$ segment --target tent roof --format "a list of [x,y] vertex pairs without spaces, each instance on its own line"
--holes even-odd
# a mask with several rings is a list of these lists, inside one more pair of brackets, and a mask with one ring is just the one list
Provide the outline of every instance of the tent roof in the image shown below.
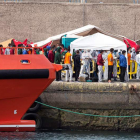
[[73,35],[67,35],[66,38],[81,38],[83,36],[80,36],[72,34]]
[[102,50],[100,49],[105,50],[109,50],[111,48],[118,49],[122,49],[126,50],[127,48],[125,43],[117,39],[106,35],[101,33],[95,33],[95,34],[80,38],[72,42],[70,46],[71,47],[71,51],[72,53],[73,49],[87,49]]
[[75,35],[82,34],[83,37],[84,32],[86,35],[87,31],[89,31],[87,32],[91,31],[91,29],[95,28],[99,28],[93,25],[88,25],[83,27],[82,27],[71,31],[60,34],[55,36],[49,37],[49,38],[45,40],[40,42],[34,43],[33,45],[33,47],[35,43],[36,44],[38,45],[36,46],[40,47],[46,44],[51,41],[56,41],[54,42],[59,43],[60,40],[62,36],[67,35],[73,35],[74,34]]
[[106,32],[102,30],[96,26],[92,25],[86,25],[88,26],[84,26],[80,28],[67,32],[54,36],[50,37],[47,39],[43,41],[32,44],[33,48],[35,44],[36,45],[39,47],[40,47],[46,44],[51,41],[53,41],[52,45],[57,45],[55,44],[60,43],[60,40],[62,36],[67,35],[71,35],[86,36],[91,35],[97,33],[97,32],[105,34],[113,37],[123,41],[123,38],[122,37],[118,35],[114,35]]
[[9,43],[12,43],[10,42],[14,39],[12,38],[10,39],[9,39],[5,41],[0,43],[2,46],[3,44],[4,49],[5,48],[7,47]]

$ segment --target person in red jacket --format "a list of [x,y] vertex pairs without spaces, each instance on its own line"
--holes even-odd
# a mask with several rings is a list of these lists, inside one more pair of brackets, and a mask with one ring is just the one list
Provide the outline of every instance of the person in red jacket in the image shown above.
[[100,52],[100,54],[98,54],[97,59],[98,71],[99,71],[98,74],[98,81],[101,82],[102,82],[103,69],[104,61],[102,57],[103,51],[102,49]]
[[0,54],[3,55],[4,55],[4,52],[3,45],[0,45],[1,51],[0,49]]
[[54,51],[53,53],[54,47],[51,47],[51,51],[50,49],[48,53],[48,58],[51,63],[54,63]]

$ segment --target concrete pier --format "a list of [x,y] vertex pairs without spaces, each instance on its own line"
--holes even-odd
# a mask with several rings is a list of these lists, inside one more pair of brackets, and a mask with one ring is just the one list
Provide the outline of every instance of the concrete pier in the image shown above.
[[[78,112],[90,114],[101,115],[111,116],[140,115],[140,97],[139,99],[140,93],[140,85],[138,82],[134,83],[114,83],[110,84],[106,83],[79,83],[53,82],[42,94],[41,96],[43,103],[60,108]],[[38,112],[43,120],[43,128],[54,129],[68,129],[101,130],[140,130],[140,117],[132,118],[99,118],[69,113],[53,109],[42,106],[42,109]]]

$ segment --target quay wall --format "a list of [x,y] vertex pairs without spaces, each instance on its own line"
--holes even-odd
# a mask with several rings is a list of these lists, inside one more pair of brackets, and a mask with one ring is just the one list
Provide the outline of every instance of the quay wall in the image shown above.
[[140,10],[140,4],[128,4],[126,3],[122,4],[116,3],[118,4],[103,3],[105,4],[90,3],[86,4],[74,3],[65,3],[59,2],[61,3],[41,2],[0,2],[0,42],[12,38],[22,41],[27,38],[31,41],[35,42],[44,40],[51,36],[56,35],[68,31],[81,27],[88,24],[92,24],[97,26],[108,32],[125,36],[131,39],[136,40],[140,39],[140,16],[139,18]]
[[[74,83],[58,82],[54,82],[41,94],[42,102],[49,105],[72,111],[77,112],[88,114],[100,115],[111,116],[121,116],[140,115],[140,83],[128,83],[130,84],[124,83],[125,84],[119,83],[115,83],[111,84],[105,83]],[[128,118],[102,118],[80,115],[66,112],[42,106],[41,110],[37,113],[42,117],[43,123],[43,128],[48,129],[68,129],[91,130],[107,130],[128,131],[140,131],[140,117]],[[132,84],[136,89],[134,92],[132,89]]]

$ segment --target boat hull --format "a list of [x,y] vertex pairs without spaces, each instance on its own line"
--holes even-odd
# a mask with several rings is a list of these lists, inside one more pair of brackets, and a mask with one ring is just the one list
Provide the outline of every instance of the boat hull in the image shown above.
[[[33,103],[48,86],[52,83],[55,78],[56,72],[54,66],[48,61],[44,55],[5,55],[1,55],[0,58],[0,111],[0,131],[31,131],[29,130],[33,131],[36,129],[29,127],[19,127],[19,129],[15,129],[19,126],[23,126],[25,122],[27,123],[27,121],[24,122],[23,119],[21,122],[21,119],[28,109]],[[21,63],[21,60],[29,60],[30,63],[25,64]],[[32,122],[31,126],[35,125],[34,121],[29,120],[27,126]],[[11,127],[8,128],[7,122],[8,122],[12,123]],[[7,127],[3,128],[2,129],[1,125],[4,126],[4,125]]]

